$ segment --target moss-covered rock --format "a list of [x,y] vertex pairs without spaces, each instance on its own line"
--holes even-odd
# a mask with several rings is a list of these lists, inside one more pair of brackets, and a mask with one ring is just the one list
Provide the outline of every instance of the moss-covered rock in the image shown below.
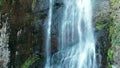
[[21,68],[28,68],[32,65],[39,60],[40,60],[40,57],[37,55],[32,55],[34,56],[29,57],[22,66]]
[[113,9],[116,9],[120,7],[120,0],[110,0],[110,4]]
[[110,59],[114,62],[111,63],[113,67],[118,68],[120,67],[120,61],[119,63],[120,59],[119,61],[120,57],[119,58],[120,54],[119,56],[120,51],[119,48],[120,50],[120,11],[119,13],[120,9],[120,0],[110,0],[110,4],[111,10],[112,12],[110,18],[111,16],[111,20],[112,24],[110,28],[111,44],[112,45],[111,49],[112,48],[111,50],[113,51],[113,58]]
[[107,55],[109,51],[109,49],[111,46],[110,38],[109,35],[109,31],[111,23],[111,21],[110,16],[111,12],[109,4],[109,1],[107,0],[104,0],[100,1],[96,1],[95,9],[94,13],[95,13],[93,17],[94,17],[93,20],[95,23],[96,30],[95,33],[97,39],[96,50],[98,55],[97,56],[98,59],[99,57],[98,62],[100,65],[97,65],[101,68],[107,68],[108,63],[106,62],[108,62],[107,57],[108,59],[108,55]]

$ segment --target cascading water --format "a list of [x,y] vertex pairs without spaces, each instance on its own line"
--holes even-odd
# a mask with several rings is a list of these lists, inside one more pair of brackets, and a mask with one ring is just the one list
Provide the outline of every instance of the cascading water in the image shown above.
[[[0,68],[7,68],[7,65],[9,61],[10,52],[8,48],[9,47],[8,43],[9,39],[8,41],[9,37],[9,33],[8,35],[7,30],[8,26],[7,28],[8,22],[8,17],[5,16],[7,16],[7,14],[1,16],[5,17],[6,17],[6,20],[5,18],[5,22],[1,22],[2,24],[1,23],[2,27],[0,30]],[[0,16],[0,18],[1,18],[1,17]]]
[[[47,68],[97,68],[96,59],[95,49],[95,45],[94,34],[92,26],[92,9],[91,0],[64,0],[64,4],[65,10],[64,10],[62,22],[60,24],[62,25],[58,25],[62,28],[59,28],[59,35],[58,42],[59,40],[58,48],[58,52],[54,53],[51,59],[51,65],[48,66]],[[50,35],[50,29],[48,26],[48,31],[49,37]],[[50,50],[46,48],[47,50],[47,54],[50,54]],[[50,37],[49,38],[48,36],[47,40],[50,40]],[[47,42],[47,46],[49,45]],[[49,55],[49,59],[50,60],[50,57]],[[50,15],[52,13],[51,11]],[[51,22],[51,20],[48,21]],[[50,61],[49,61],[49,65],[50,63]],[[49,19],[51,19],[50,17]]]
[[52,15],[52,0],[49,0],[49,6],[48,19],[47,26],[46,39],[46,45],[45,43],[46,47],[46,50],[45,48],[46,52],[46,63],[45,68],[49,68],[50,66],[50,59],[51,53],[50,55],[51,51],[50,52],[51,48],[51,29]]

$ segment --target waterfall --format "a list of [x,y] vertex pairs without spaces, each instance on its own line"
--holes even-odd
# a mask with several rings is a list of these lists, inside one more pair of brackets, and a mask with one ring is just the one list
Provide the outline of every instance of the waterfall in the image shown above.
[[[92,23],[92,7],[91,0],[64,0],[64,7],[65,7],[62,19],[62,21],[59,26],[60,26],[59,31],[58,29],[59,35],[58,40],[59,42],[58,47],[58,51],[51,56],[51,59],[50,56],[50,29],[52,14],[52,7],[50,4],[51,9],[49,9],[49,23],[47,24],[50,24],[47,31],[47,38],[46,47],[47,56],[48,60],[46,66],[47,64],[47,68],[97,68],[96,60],[95,47],[94,33]],[[51,1],[50,2],[51,4]]]
[[[0,68],[7,68],[7,65],[9,61],[9,58],[10,54],[9,56],[10,52],[8,48],[10,46],[8,45],[9,33],[8,35],[7,30],[8,26],[7,28],[8,20],[8,16],[5,21],[6,22],[1,22],[2,24],[1,23],[2,27],[0,30]],[[8,14],[4,14],[6,15],[1,15],[4,17]]]
[[47,26],[46,39],[46,45],[45,43],[46,47],[45,46],[46,53],[46,63],[45,68],[49,68],[50,66],[50,59],[51,53],[50,55],[51,51],[50,52],[51,48],[51,29],[52,15],[52,0],[49,0],[49,6],[48,19]]

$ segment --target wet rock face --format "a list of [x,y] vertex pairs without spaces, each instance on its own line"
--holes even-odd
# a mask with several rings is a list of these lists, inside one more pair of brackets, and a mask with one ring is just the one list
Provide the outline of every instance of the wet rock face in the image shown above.
[[31,6],[32,2],[32,0],[24,0],[26,1],[20,0],[3,0],[3,4],[4,10],[3,8],[4,12],[8,12],[10,17],[10,22],[9,23],[14,26],[15,29],[19,30],[20,28],[26,26],[24,25],[29,25],[30,23],[31,17],[32,7],[31,9],[32,4]]
[[96,43],[96,48],[98,61],[99,65],[97,65],[101,68],[106,68],[107,66],[108,61],[107,60],[107,55],[108,51],[111,46],[111,42],[109,37],[109,33],[110,23],[111,22],[110,18],[110,14],[111,10],[109,4],[110,1],[108,0],[104,0],[100,1],[102,0],[97,0],[94,8],[93,21],[95,24],[95,35],[97,40]]
[[[47,30],[45,30],[47,27],[46,28],[48,15],[49,7],[49,0],[43,0],[45,1],[41,0],[36,0],[37,3],[36,4],[34,9],[33,14],[35,18],[35,30],[36,34],[35,35],[37,40],[38,36],[41,36],[39,35],[44,34],[41,40],[43,39],[45,42],[45,31]],[[61,21],[60,21],[62,18],[63,11],[61,10],[64,10],[63,5],[64,7],[63,0],[55,0],[53,6],[53,11],[52,22],[53,20],[52,25],[52,32],[51,30],[52,36],[51,34],[52,38],[51,43],[52,47],[51,50],[52,48],[52,53],[53,53],[57,51],[57,47],[58,41],[57,42],[58,32],[57,33],[59,26],[57,25],[59,25]],[[42,46],[39,42],[41,41],[38,41],[37,45],[40,45],[40,46],[40,50],[41,48],[43,53],[42,52],[42,56],[45,51],[44,48],[45,46],[44,45]],[[42,30],[40,33],[40,28]],[[45,43],[44,41],[43,44]]]
[[28,0],[22,1],[24,0],[3,0],[3,10],[2,12],[10,14],[7,16],[9,16],[8,25],[9,23],[8,27],[9,25],[9,43],[10,57],[9,55],[10,60],[8,65],[9,67],[9,68],[13,67],[11,68],[21,67],[27,58],[31,55],[32,55],[34,46],[33,47],[33,42],[31,41],[34,41],[33,30],[34,30],[33,27],[34,25],[32,19],[32,8],[31,3],[32,5],[32,0]]
[[47,0],[36,0],[36,4],[33,12],[35,13],[46,12],[46,10],[50,9],[49,8],[49,1]]

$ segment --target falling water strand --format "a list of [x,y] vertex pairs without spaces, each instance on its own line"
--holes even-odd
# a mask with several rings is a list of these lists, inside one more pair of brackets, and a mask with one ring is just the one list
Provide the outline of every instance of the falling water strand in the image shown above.
[[[8,45],[9,33],[8,35],[7,30],[8,26],[7,28],[8,21],[8,17],[7,17],[5,22],[2,22],[2,28],[0,30],[0,68],[8,68],[7,65],[9,61],[9,58],[10,54],[9,56],[10,52],[8,48],[10,46]],[[6,15],[5,13],[4,17]]]
[[59,41],[58,52],[53,55],[51,59],[51,68],[97,68],[96,60],[95,47],[94,33],[92,25],[92,7],[91,0],[64,0],[64,5],[65,9],[63,14],[63,18],[60,26],[62,27],[60,28],[59,29]]
[[47,33],[46,36],[47,34],[46,41],[46,63],[45,68],[49,68],[50,66],[50,57],[51,53],[50,55],[51,51],[51,24],[52,20],[51,22],[52,18],[52,0],[49,0],[49,9],[48,16],[48,20],[47,27],[48,25],[47,29]]

